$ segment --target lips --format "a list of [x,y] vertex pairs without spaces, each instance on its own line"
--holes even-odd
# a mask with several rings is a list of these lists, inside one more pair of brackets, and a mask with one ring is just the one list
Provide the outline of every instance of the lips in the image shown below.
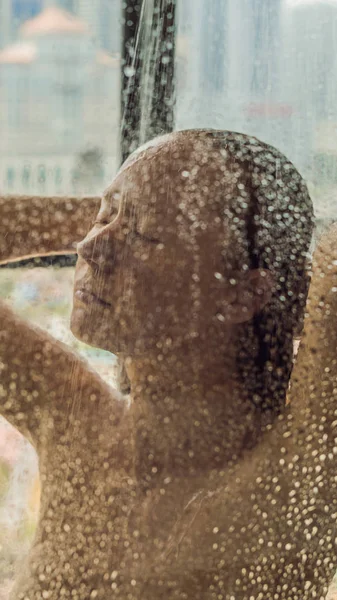
[[84,289],[80,289],[75,292],[75,298],[85,304],[91,304],[95,303],[105,307],[111,307],[111,304],[103,300],[94,294],[94,293]]

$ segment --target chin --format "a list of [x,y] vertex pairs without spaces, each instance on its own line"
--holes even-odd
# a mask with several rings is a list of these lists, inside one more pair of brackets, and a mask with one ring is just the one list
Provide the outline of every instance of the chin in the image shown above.
[[140,324],[148,321],[145,315],[142,319],[136,317],[134,313],[132,319],[128,316],[133,313],[130,309],[124,312],[125,317],[116,317],[116,311],[112,312],[106,309],[102,311],[102,308],[96,305],[83,306],[75,301],[71,315],[70,328],[74,336],[80,341],[93,347],[108,351],[116,355],[121,354],[137,356],[143,355],[149,352],[157,349],[156,344],[161,337],[153,326],[150,328],[145,328]]
[[74,307],[71,315],[70,328],[72,333],[78,340],[90,346],[116,354],[126,351],[127,346],[122,338],[120,328],[114,328],[109,320],[101,319],[99,323],[95,324],[92,318],[89,317],[85,310]]

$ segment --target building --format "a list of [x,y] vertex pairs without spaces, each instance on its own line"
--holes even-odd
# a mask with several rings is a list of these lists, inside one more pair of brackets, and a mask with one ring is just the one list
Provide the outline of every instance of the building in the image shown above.
[[119,52],[120,48],[119,39],[120,41],[119,31],[121,20],[121,4],[120,0],[73,0],[73,10],[75,14],[88,23],[94,37],[95,44],[100,47],[112,53]]
[[[261,136],[268,141],[274,142],[280,133],[280,123],[287,119],[289,112],[279,96],[280,86],[281,0],[213,0],[185,0],[179,9],[178,22],[178,48],[183,48],[178,59],[178,87],[177,120],[180,127],[205,126],[244,131]],[[273,122],[273,132],[278,131],[277,135],[271,134],[269,126],[271,118]]]
[[119,36],[121,5],[120,0],[0,0],[0,48],[4,46],[15,39],[18,33],[20,27],[27,19],[32,18],[44,9],[53,5],[71,12],[87,22],[94,38],[96,45],[110,52],[120,52]]
[[119,124],[119,57],[111,55],[94,45],[90,27],[84,20],[56,6],[49,6],[35,17],[27,21],[21,26],[17,40],[0,51],[0,125],[2,134],[0,141],[0,190],[51,193],[78,192],[84,183],[87,192],[97,192],[110,180],[117,163],[117,155]]
[[178,18],[177,49],[177,128],[221,126],[223,116],[226,111],[226,99],[228,92],[228,37],[227,33],[228,19],[228,0],[215,0],[211,4],[206,0],[186,0],[177,5]]
[[315,170],[315,163],[333,159],[334,154],[336,163],[334,176],[337,183],[337,144],[336,140],[337,114],[337,0],[286,0],[284,6],[284,30],[285,52],[284,84],[289,98],[294,107],[293,142],[293,153],[302,166],[309,175]]
[[12,32],[13,26],[11,5],[12,7],[12,0],[0,0],[0,49],[10,42],[12,38]]

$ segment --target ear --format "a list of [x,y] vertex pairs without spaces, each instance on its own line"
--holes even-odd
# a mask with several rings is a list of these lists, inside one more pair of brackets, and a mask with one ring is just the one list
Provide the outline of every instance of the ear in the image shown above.
[[228,313],[228,319],[231,324],[237,324],[247,322],[262,310],[271,299],[274,281],[273,275],[270,271],[263,269],[255,269],[249,271],[241,277],[237,284],[237,292],[236,297],[230,305]]

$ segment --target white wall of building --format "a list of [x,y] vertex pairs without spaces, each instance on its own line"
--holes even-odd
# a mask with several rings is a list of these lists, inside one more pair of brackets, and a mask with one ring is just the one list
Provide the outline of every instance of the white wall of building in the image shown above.
[[0,49],[6,45],[11,39],[12,27],[12,17],[11,4],[11,0],[0,0]]

